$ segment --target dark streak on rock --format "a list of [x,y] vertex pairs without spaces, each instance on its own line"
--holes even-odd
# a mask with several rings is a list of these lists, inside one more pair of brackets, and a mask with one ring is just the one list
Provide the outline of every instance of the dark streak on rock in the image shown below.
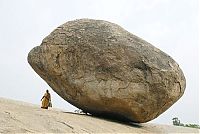
[[72,129],[75,129],[70,125],[67,124],[67,123],[60,121],[56,121],[67,126]]

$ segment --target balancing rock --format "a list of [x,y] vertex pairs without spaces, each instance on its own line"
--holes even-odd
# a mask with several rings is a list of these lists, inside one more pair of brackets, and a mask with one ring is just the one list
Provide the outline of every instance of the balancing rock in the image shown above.
[[157,117],[165,111],[171,106],[183,95],[186,85],[186,81],[183,73],[176,62],[168,55],[144,40],[130,33],[118,25],[107,21],[88,19],[81,19],[67,22],[57,28],[52,32],[42,41],[41,45],[34,48],[28,53],[28,61],[31,66],[41,78],[43,78],[48,84],[57,94],[70,103],[86,112],[96,115],[116,118],[128,120],[135,122],[141,123],[149,121]]

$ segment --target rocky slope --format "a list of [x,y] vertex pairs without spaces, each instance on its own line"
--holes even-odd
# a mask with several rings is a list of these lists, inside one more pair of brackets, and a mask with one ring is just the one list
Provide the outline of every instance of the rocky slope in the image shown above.
[[105,132],[112,133],[127,133],[125,132],[132,133],[168,133],[172,132],[179,133],[187,132],[192,133],[199,133],[199,130],[190,128],[178,127],[166,125],[161,125],[148,123],[138,124],[127,124],[120,122],[94,117],[87,115],[80,114],[70,113],[57,109],[52,108],[48,110],[41,109],[39,105],[34,105],[27,103],[1,98],[0,99],[0,133],[36,133],[42,132],[45,133],[96,133],[100,132],[107,133]]

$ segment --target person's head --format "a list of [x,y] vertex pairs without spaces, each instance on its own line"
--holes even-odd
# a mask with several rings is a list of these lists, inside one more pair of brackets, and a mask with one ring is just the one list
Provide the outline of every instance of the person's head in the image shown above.
[[47,93],[50,93],[48,92],[50,91],[46,90]]

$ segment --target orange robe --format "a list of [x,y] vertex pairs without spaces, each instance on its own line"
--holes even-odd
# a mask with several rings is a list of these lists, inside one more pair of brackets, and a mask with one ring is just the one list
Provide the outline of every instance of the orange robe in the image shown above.
[[51,99],[51,97],[49,93],[45,93],[42,99],[42,104],[41,108],[49,109],[48,108],[49,104]]

